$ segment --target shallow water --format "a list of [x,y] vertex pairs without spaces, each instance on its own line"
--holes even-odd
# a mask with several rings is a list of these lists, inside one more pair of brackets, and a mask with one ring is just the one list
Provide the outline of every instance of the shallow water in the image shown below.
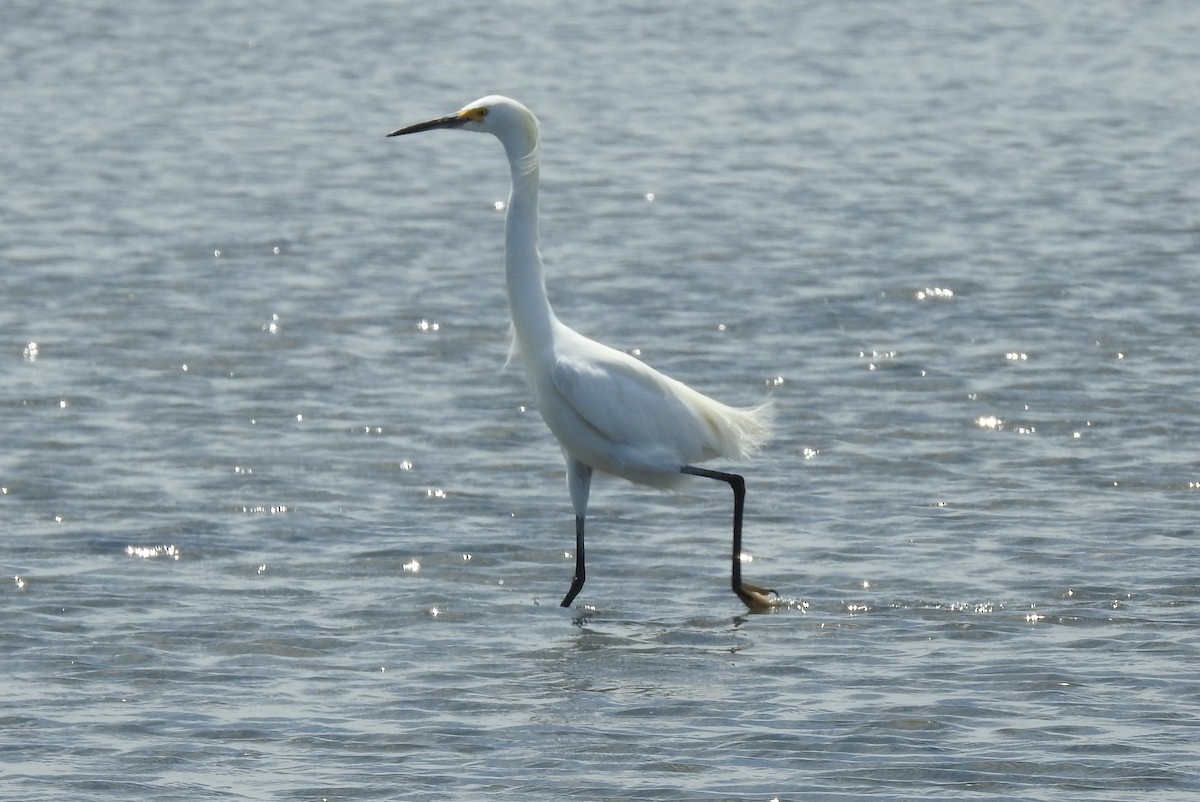
[[[14,1],[0,7],[0,69],[8,127],[0,221],[0,566],[3,788],[12,798],[371,799],[1193,799],[1200,788],[1196,533],[1200,415],[1195,349],[1200,245],[1200,13],[1188,4],[749,3],[736,9],[657,6],[562,12],[544,4],[90,4],[69,9]],[[506,309],[500,269],[507,173],[495,141],[446,133],[388,141],[382,134],[497,91],[523,99],[543,119],[543,247],[551,296],[564,320],[728,402],[775,398],[779,430],[748,476],[747,578],[778,588],[788,604],[768,615],[748,615],[727,588],[729,490],[700,480],[674,496],[600,480],[589,513],[589,581],[574,611],[556,607],[571,577],[573,536],[560,455],[505,354]]]

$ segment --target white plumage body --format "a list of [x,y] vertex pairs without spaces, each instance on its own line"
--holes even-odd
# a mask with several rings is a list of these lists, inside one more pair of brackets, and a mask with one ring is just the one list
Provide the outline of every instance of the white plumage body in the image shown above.
[[597,470],[650,486],[670,488],[683,481],[682,466],[719,457],[745,458],[759,446],[767,432],[762,408],[738,409],[714,400],[628,354],[585,337],[555,319],[549,346],[538,348],[531,355],[520,345],[529,383],[541,414],[569,457],[580,461]]

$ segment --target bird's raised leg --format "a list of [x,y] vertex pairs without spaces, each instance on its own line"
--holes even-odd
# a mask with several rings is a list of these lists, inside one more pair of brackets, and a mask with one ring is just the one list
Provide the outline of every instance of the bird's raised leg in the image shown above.
[[[775,590],[741,582],[742,525],[745,496],[745,480],[740,475],[686,465],[681,468],[682,473],[719,480],[729,484],[733,491],[734,498],[732,558],[731,587],[748,608],[756,611],[777,605],[778,594]],[[777,598],[772,600],[771,594]]]
[[586,581],[585,560],[584,533],[586,510],[590,491],[591,467],[568,456],[568,484],[575,512],[576,536],[576,548],[575,553],[576,563],[574,575],[569,589],[560,606],[568,608]]

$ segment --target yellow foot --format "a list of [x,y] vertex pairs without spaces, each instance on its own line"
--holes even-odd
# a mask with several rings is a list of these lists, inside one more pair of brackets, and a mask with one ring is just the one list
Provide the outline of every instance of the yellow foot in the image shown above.
[[782,602],[777,592],[773,589],[769,589],[748,583],[743,583],[735,591],[739,597],[750,610],[761,611],[779,606]]

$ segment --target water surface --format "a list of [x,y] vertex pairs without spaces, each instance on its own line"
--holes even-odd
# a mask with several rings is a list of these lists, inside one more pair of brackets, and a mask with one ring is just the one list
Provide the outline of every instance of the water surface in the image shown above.
[[[1200,486],[1196,363],[1200,178],[1200,13],[1185,3],[769,3],[561,10],[542,3],[87,4],[68,8],[12,1],[0,8],[0,64],[7,124],[0,246],[0,478],[3,787],[16,799],[373,799],[1192,799],[1200,789],[1196,531]],[[522,99],[543,119],[543,245],[551,296],[564,320],[722,399],[743,404],[774,397],[779,431],[748,475],[747,577],[778,588],[789,604],[769,615],[747,615],[727,589],[728,489],[698,480],[675,496],[600,480],[589,516],[589,581],[574,611],[556,607],[571,577],[572,527],[560,456],[513,366],[503,369],[507,320],[501,270],[506,169],[495,141],[447,133],[389,141],[382,134],[497,91]]]

